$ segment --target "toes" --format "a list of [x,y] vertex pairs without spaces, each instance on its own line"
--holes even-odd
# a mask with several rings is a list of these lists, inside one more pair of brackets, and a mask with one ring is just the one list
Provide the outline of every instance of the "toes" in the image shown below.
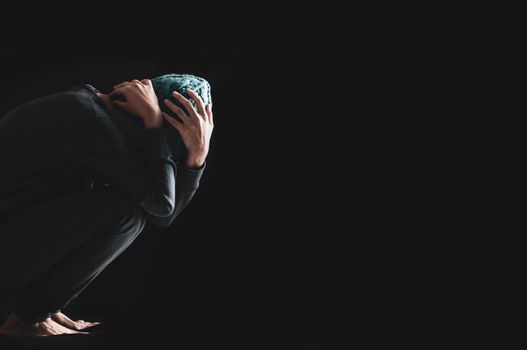
[[65,334],[73,334],[77,331],[69,328],[64,326],[57,323],[55,328],[56,330]]
[[76,325],[76,329],[79,330],[80,330],[91,327],[93,325],[88,322],[85,323]]
[[59,331],[54,329],[50,329],[44,334],[42,335],[46,336],[53,335],[59,335],[63,333]]
[[85,322],[81,325],[82,329],[91,327],[96,326],[102,324],[99,322]]

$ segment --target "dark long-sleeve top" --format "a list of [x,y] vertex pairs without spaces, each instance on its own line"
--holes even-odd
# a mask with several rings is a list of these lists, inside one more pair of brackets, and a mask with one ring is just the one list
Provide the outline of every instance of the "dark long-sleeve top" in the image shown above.
[[105,182],[119,189],[146,212],[148,221],[167,228],[190,201],[198,187],[205,165],[199,169],[190,169],[181,163],[175,163],[170,154],[166,141],[166,132],[164,128],[140,128],[125,116],[113,116],[108,114],[94,87],[86,84],[28,102],[11,111],[0,119],[0,220],[18,212],[28,205],[97,182]]

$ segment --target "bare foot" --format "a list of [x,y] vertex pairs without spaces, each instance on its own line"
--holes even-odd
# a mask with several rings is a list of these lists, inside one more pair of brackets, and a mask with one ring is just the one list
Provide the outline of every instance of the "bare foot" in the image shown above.
[[75,330],[81,330],[90,327],[95,326],[100,324],[100,322],[87,322],[82,320],[74,321],[61,312],[59,312],[51,315],[51,319],[57,323],[70,329]]
[[0,328],[0,334],[17,337],[20,336],[44,336],[68,334],[90,334],[86,332],[81,332],[67,328],[61,325],[49,318],[41,322],[29,323],[24,322],[18,319],[14,313],[11,313],[8,319],[4,322]]

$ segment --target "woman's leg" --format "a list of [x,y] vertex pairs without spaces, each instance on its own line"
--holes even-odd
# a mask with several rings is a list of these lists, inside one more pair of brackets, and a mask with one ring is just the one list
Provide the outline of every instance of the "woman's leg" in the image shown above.
[[0,225],[0,291],[9,294],[20,294],[13,311],[19,319],[28,323],[41,321],[63,308],[85,288],[89,285],[100,272],[123,251],[127,248],[142,230],[145,224],[145,217],[142,209],[113,187],[105,187],[92,190],[85,189],[36,204]]

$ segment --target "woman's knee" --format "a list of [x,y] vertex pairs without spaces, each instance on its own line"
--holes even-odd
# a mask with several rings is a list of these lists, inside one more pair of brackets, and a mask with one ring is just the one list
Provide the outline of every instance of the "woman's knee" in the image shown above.
[[111,219],[114,223],[110,231],[114,234],[125,234],[136,235],[141,232],[146,224],[146,217],[142,208],[126,196],[118,191],[113,190],[109,190],[110,202],[108,210]]
[[130,235],[137,236],[143,229],[146,223],[146,218],[142,209],[138,206],[133,206],[127,214],[129,214],[121,221],[121,225],[119,227],[119,233],[129,234]]

